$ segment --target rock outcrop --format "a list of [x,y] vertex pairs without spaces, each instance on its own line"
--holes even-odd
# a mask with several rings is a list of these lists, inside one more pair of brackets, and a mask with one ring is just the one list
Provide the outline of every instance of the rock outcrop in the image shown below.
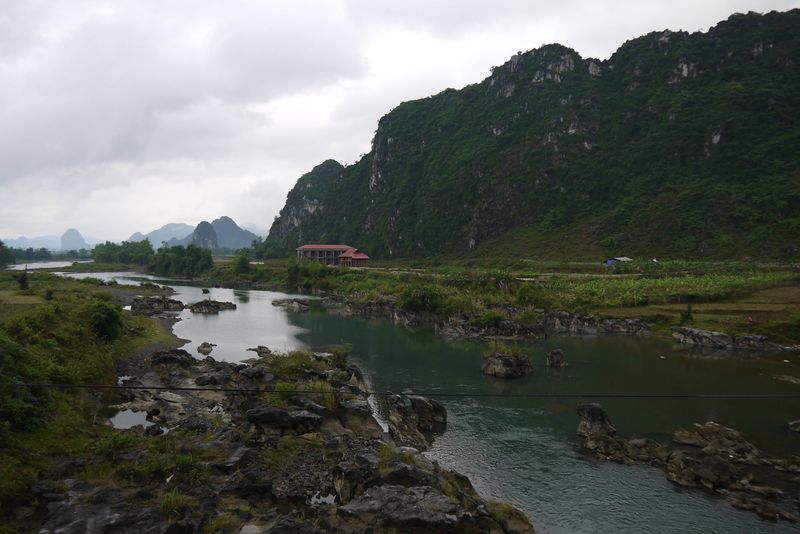
[[[251,365],[195,359],[183,350],[158,353],[145,360],[127,383],[136,388],[121,391],[122,403],[115,408],[147,413],[148,429],[115,430],[101,439],[86,457],[61,463],[45,476],[37,488],[38,509],[31,516],[30,530],[47,534],[88,532],[153,533],[235,532],[318,533],[397,532],[534,533],[528,519],[518,510],[482,500],[467,478],[428,460],[414,448],[397,446],[372,415],[360,370],[333,358],[314,358],[313,354],[267,355]],[[438,402],[413,395],[396,395],[390,403],[400,441],[443,426],[447,414]],[[199,384],[217,384],[218,390],[191,391]],[[83,475],[99,466],[103,469],[103,477]]]
[[277,299],[272,301],[272,305],[296,312],[305,312],[311,309],[311,299],[293,298],[287,298],[285,299]]
[[501,378],[516,378],[525,376],[533,371],[533,367],[528,356],[516,356],[499,353],[494,353],[484,358],[481,370],[484,374]]
[[749,335],[735,336],[721,332],[704,330],[696,328],[682,326],[672,328],[672,336],[681,344],[701,347],[716,351],[754,350],[761,351],[799,351],[800,347],[796,346],[783,346],[772,342],[764,335]]
[[165,296],[142,296],[135,297],[131,303],[130,315],[152,316],[167,313],[176,313],[182,311],[185,307],[183,303],[177,300],[171,299]]
[[564,357],[563,351],[560,349],[555,349],[546,353],[546,366],[550,368],[561,368],[569,366]]
[[610,317],[604,317],[588,314],[580,314],[563,311],[552,311],[544,313],[540,322],[542,329],[546,332],[556,334],[585,335],[615,334],[622,335],[636,335],[641,334],[649,330],[649,326],[643,319],[631,318],[626,319]]
[[208,356],[216,345],[212,343],[203,341],[197,348],[197,352],[203,355]]
[[579,423],[577,433],[582,439],[582,445],[599,458],[629,464],[646,463],[661,467],[667,479],[681,486],[703,488],[723,496],[735,507],[752,511],[765,518],[775,520],[782,519],[794,522],[800,521],[797,511],[800,486],[800,457],[778,458],[767,456],[748,441],[737,431],[714,422],[695,424],[689,429],[677,429],[674,433],[672,446],[641,438],[623,439],[618,436],[606,412],[597,404],[578,405]]
[[236,303],[228,302],[222,302],[208,299],[188,305],[188,307],[191,312],[195,313],[212,314],[216,314],[224,310],[233,310],[237,309]]
[[447,419],[447,412],[443,405],[435,400],[415,395],[389,395],[386,400],[388,408],[387,418],[390,434],[401,444],[412,446],[421,451],[428,449],[431,444],[433,432],[445,430]]

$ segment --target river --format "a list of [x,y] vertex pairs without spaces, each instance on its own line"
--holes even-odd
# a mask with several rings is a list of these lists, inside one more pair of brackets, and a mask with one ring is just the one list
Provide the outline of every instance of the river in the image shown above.
[[[446,342],[429,330],[409,331],[385,321],[340,317],[317,311],[291,314],[270,304],[285,293],[211,288],[211,295],[203,295],[200,288],[176,283],[176,297],[187,304],[207,297],[236,302],[238,309],[207,316],[182,311],[174,333],[189,341],[185,348],[196,354],[195,347],[204,340],[217,344],[211,356],[219,360],[237,361],[254,356],[244,349],[261,344],[281,351],[347,342],[353,346],[351,360],[365,370],[376,390],[416,391],[469,394],[461,398],[439,397],[448,410],[448,427],[425,455],[468,476],[482,495],[512,502],[528,514],[539,531],[548,533],[633,532],[683,533],[740,532],[755,533],[800,532],[800,526],[761,520],[756,515],[734,509],[720,499],[699,490],[684,490],[667,481],[660,469],[601,462],[580,452],[575,434],[577,403],[593,401],[592,393],[798,393],[798,386],[771,378],[776,374],[800,375],[798,356],[728,357],[700,358],[662,339],[611,337],[581,338],[559,337],[530,344],[536,372],[520,380],[504,381],[483,376],[479,370],[484,343]],[[682,399],[602,399],[621,436],[639,435],[666,441],[674,428],[712,419],[740,430],[758,446],[774,454],[800,451],[800,435],[787,429],[787,421],[800,418],[798,401],[776,400]],[[544,368],[544,353],[555,347],[563,349],[570,366],[559,372]],[[482,395],[534,393],[586,394],[585,399],[538,399]],[[85,275],[136,284],[125,275],[94,273]]]

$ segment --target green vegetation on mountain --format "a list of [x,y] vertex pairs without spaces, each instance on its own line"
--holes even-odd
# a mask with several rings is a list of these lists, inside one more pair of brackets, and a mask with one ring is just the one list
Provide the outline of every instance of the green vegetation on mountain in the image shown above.
[[796,119],[800,101],[800,11],[736,14],[704,33],[659,31],[624,43],[608,60],[582,59],[576,51],[556,44],[516,55],[480,83],[401,104],[380,120],[370,153],[346,168],[329,160],[299,179],[264,243],[254,251],[260,256],[284,256],[304,242],[346,242],[377,258],[428,257],[432,255],[555,258],[597,258],[606,254],[710,258],[794,258],[800,254],[800,123]]

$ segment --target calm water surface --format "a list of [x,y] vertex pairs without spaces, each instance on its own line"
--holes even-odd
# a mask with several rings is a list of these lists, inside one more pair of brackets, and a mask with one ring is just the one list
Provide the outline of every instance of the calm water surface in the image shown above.
[[[702,359],[661,340],[615,337],[585,338],[553,338],[531,345],[536,372],[519,380],[503,381],[483,376],[479,370],[484,345],[479,343],[447,343],[430,331],[407,331],[384,321],[337,317],[320,312],[288,313],[271,305],[273,299],[287,297],[283,293],[212,289],[210,298],[237,302],[238,310],[205,316],[184,311],[174,333],[190,342],[185,347],[192,352],[202,340],[218,344],[211,355],[220,360],[236,361],[254,356],[244,349],[260,344],[281,350],[346,342],[353,345],[352,359],[368,373],[376,390],[440,392],[459,392],[475,396],[455,399],[440,396],[448,411],[448,427],[426,455],[469,476],[482,496],[511,501],[529,514],[540,533],[642,532],[751,533],[800,532],[800,526],[762,521],[755,515],[733,509],[722,501],[701,491],[682,490],[668,482],[660,470],[644,466],[626,466],[600,462],[580,453],[574,433],[578,420],[574,410],[580,399],[534,399],[482,397],[486,394],[563,393],[587,395],[585,401],[593,401],[592,393],[798,393],[800,386],[774,380],[772,374],[800,375],[800,363],[796,356]],[[739,429],[755,444],[773,453],[799,453],[800,435],[787,430],[787,421],[800,418],[800,403],[793,400],[602,399],[621,435],[639,435],[667,441],[674,428],[712,419]],[[544,352],[557,347],[563,349],[570,366],[563,371],[549,371],[544,366]],[[177,298],[187,303],[205,299],[200,288],[176,284]],[[120,283],[139,283],[116,275],[94,273],[88,276],[119,279]]]

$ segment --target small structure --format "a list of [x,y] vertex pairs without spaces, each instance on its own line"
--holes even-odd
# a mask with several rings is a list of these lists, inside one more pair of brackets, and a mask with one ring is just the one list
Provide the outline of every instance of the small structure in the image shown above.
[[618,263],[630,262],[634,260],[633,259],[625,256],[620,256],[622,257],[614,257],[606,259],[604,263],[608,266],[612,266]]
[[321,263],[332,265],[355,266],[364,266],[369,259],[367,255],[353,247],[342,244],[327,245],[323,244],[306,244],[296,249],[297,258],[317,261]]
[[339,256],[340,266],[356,267],[365,266],[370,257],[364,253],[354,248],[345,252]]

